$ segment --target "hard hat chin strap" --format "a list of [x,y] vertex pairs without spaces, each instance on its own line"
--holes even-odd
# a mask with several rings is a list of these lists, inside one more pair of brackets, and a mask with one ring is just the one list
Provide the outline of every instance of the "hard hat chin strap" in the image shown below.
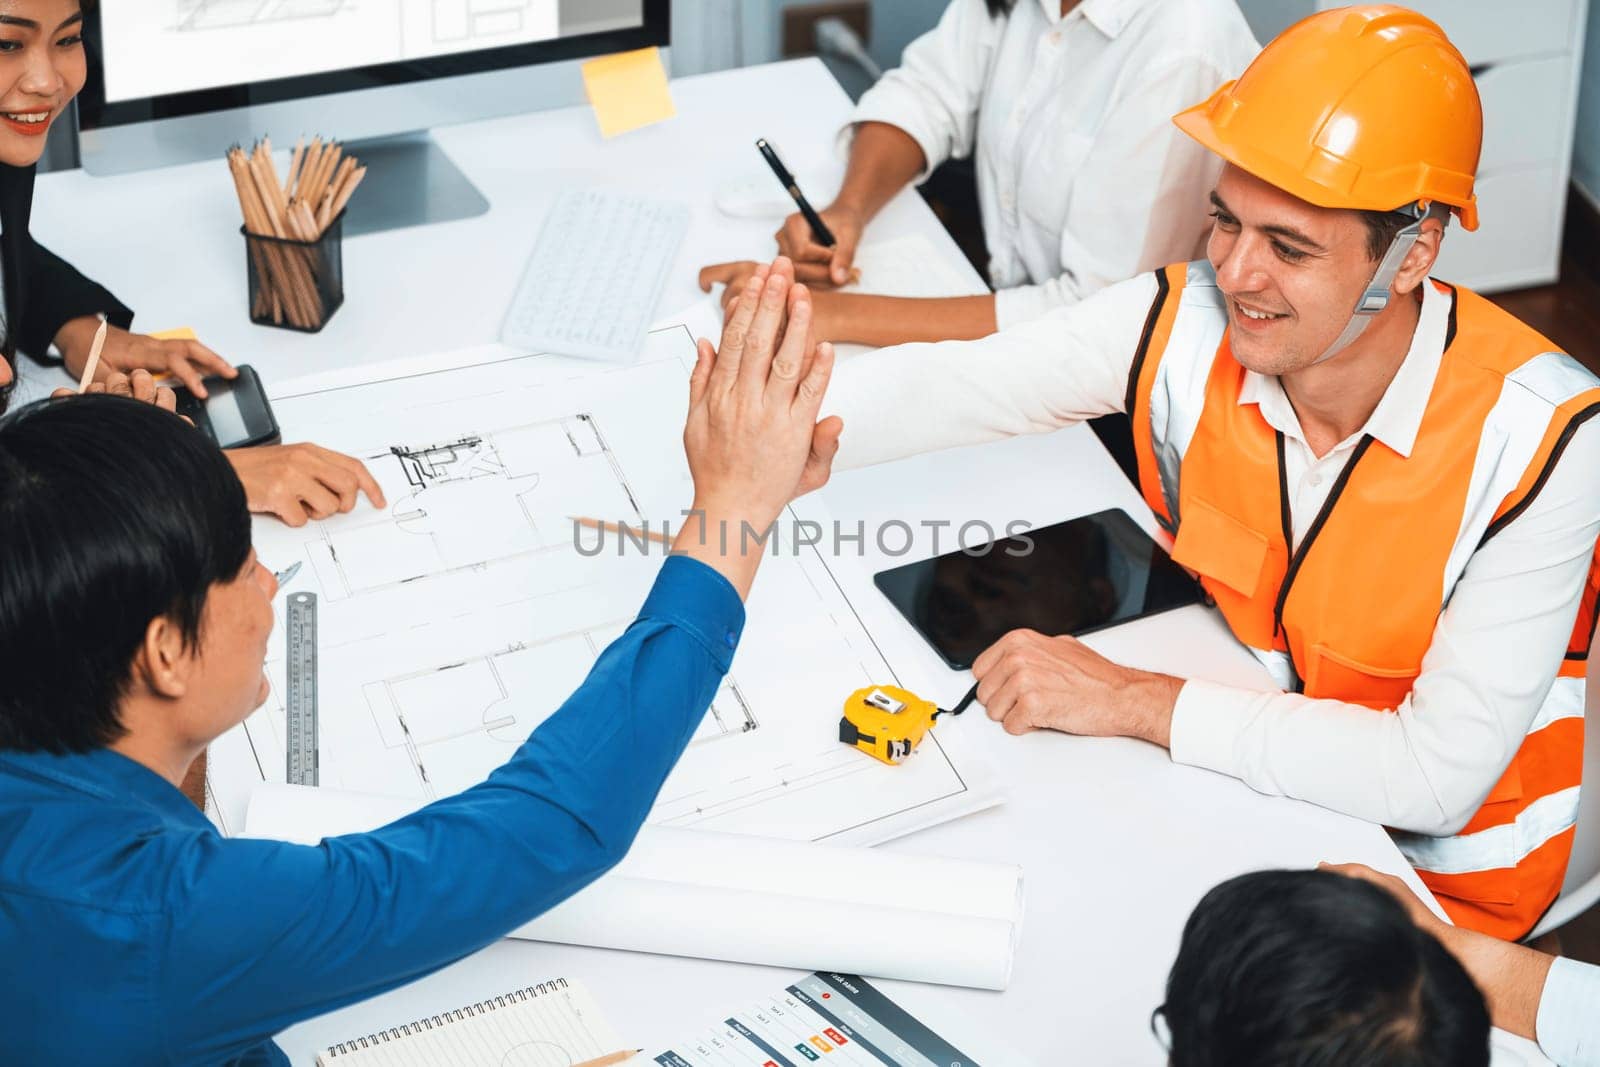
[[1409,252],[1419,238],[1423,222],[1430,217],[1448,220],[1449,205],[1437,204],[1425,205],[1419,202],[1400,209],[1414,214],[1414,220],[1397,233],[1360,296],[1350,319],[1340,334],[1312,365],[1320,364],[1337,355],[1360,337],[1373,319],[1387,308],[1391,298],[1391,286]]

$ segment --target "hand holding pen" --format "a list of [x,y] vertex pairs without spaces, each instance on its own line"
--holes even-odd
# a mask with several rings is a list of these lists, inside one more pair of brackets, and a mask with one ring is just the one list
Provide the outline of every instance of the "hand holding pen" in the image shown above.
[[836,203],[819,212],[807,201],[794,178],[768,142],[758,139],[756,147],[800,209],[788,217],[775,235],[781,255],[789,257],[794,263],[796,280],[812,286],[825,288],[845,285],[857,278],[853,263],[864,221],[859,214],[846,206]]

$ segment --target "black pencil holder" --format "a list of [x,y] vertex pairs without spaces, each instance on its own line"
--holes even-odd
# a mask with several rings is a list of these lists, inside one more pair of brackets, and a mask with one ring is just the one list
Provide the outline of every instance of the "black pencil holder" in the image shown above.
[[255,234],[241,227],[246,243],[250,319],[255,323],[307,332],[319,332],[343,302],[344,296],[342,272],[342,211],[315,241],[302,241]]

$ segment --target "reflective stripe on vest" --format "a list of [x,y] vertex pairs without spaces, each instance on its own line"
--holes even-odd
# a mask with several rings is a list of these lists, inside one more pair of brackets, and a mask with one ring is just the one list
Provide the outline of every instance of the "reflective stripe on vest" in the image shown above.
[[1546,842],[1576,825],[1579,787],[1575,786],[1539,798],[1518,812],[1514,821],[1474,833],[1442,838],[1397,831],[1392,832],[1393,840],[1410,863],[1421,872],[1448,875],[1515,867]]
[[[1198,572],[1237,637],[1252,649],[1283,689],[1392,711],[1407,699],[1442,611],[1476,550],[1521,514],[1539,493],[1576,429],[1600,412],[1600,382],[1541,336],[1471,292],[1433,284],[1453,301],[1445,352],[1409,457],[1366,437],[1359,441],[1321,511],[1296,540],[1291,528],[1283,440],[1253,405],[1238,403],[1246,374],[1228,348],[1226,307],[1208,263],[1174,265],[1158,273],[1158,288],[1130,374],[1128,395],[1141,493],[1174,538],[1173,558]],[[1560,673],[1517,751],[1462,833],[1448,837],[1395,836],[1456,921],[1506,938],[1524,935],[1555,897],[1564,874],[1581,776],[1584,672],[1600,606],[1600,561],[1597,554]]]

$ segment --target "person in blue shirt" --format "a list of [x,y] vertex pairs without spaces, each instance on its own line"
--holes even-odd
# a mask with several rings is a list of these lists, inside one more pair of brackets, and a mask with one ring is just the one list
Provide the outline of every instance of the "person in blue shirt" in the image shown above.
[[130,399],[102,396],[35,403],[0,423],[0,796],[0,1063],[287,1063],[271,1036],[291,1024],[415,979],[492,942],[588,884],[622,858],[708,705],[736,649],[762,545],[717,530],[766,527],[791,498],[825,482],[841,423],[816,417],[834,360],[828,345],[812,346],[810,299],[782,259],[748,285],[717,349],[701,341],[684,439],[698,514],[681,532],[634,624],[602,654],[585,683],[486,782],[373,832],[331,838],[314,847],[224,837],[178,792],[185,770],[208,742],[246,717],[267,695],[263,666],[276,583],[253,554],[244,492],[223,455],[172,414]]

